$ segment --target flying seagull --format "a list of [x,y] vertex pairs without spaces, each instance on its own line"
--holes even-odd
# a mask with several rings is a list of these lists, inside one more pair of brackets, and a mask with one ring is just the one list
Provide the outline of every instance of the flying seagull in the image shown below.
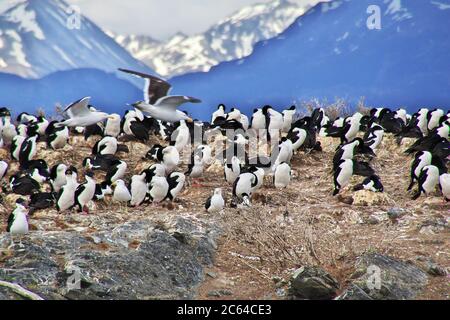
[[181,111],[177,110],[179,106],[185,103],[200,103],[202,100],[187,96],[174,96],[168,95],[172,86],[164,80],[154,76],[130,70],[118,68],[121,71],[145,79],[144,94],[144,100],[133,104],[134,107],[142,111],[159,120],[172,123],[182,120],[185,120],[192,123],[193,121],[188,115]]
[[86,97],[74,102],[67,107],[63,112],[63,116],[66,120],[62,121],[55,125],[55,126],[59,127],[63,126],[74,127],[86,127],[108,119],[113,118],[109,114],[90,109],[89,106],[90,97]]

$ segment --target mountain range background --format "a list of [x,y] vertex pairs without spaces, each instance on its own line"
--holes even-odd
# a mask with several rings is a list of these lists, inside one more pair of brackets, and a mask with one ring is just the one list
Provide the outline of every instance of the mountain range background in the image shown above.
[[[80,29],[69,29],[66,24],[71,13],[67,11],[68,4],[61,0],[28,0],[13,4],[0,14],[0,106],[9,106],[12,110],[34,112],[40,107],[48,113],[54,112],[56,104],[65,105],[84,96],[92,96],[92,103],[102,110],[122,113],[127,104],[142,99],[141,81],[117,72],[119,66],[165,77],[175,86],[172,93],[193,95],[203,100],[201,105],[186,105],[183,109],[189,111],[195,117],[206,120],[219,103],[238,107],[246,113],[261,105],[271,104],[280,109],[315,98],[331,101],[341,97],[353,105],[364,96],[366,104],[374,106],[405,107],[411,111],[423,106],[445,108],[450,98],[450,0],[337,0],[321,3],[311,7],[283,0],[279,0],[245,7],[201,34],[188,36],[180,33],[163,42],[141,35],[122,35],[103,30],[88,18],[81,16]],[[376,4],[381,8],[381,30],[369,30],[366,25],[368,6]]]

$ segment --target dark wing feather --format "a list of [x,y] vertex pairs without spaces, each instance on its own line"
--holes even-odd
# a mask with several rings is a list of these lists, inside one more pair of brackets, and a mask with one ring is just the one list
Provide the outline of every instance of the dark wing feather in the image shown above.
[[212,195],[211,197],[210,195],[206,201],[205,205],[205,209],[208,210],[210,208],[211,204]]
[[84,184],[83,184],[79,186],[78,186],[75,192],[75,202],[77,205],[81,205],[80,204],[78,200],[79,196],[86,188]]
[[233,185],[233,195],[236,196],[237,196],[236,193],[236,188],[238,183],[240,179],[240,175],[235,181]]
[[14,222],[15,217],[13,213],[11,213],[8,218],[7,223],[6,231],[9,232],[13,222]]
[[255,187],[256,187],[258,183],[258,178],[253,172],[252,175],[253,173],[255,180],[254,178],[254,183],[253,181],[251,185],[253,189]]
[[130,129],[133,134],[138,140],[143,141],[147,141],[149,138],[149,133],[146,127],[141,123],[136,121],[132,121],[130,125]]
[[139,72],[120,68],[117,70],[137,76],[144,79],[148,82],[145,89],[147,91],[145,95],[148,95],[148,99],[146,99],[148,103],[152,104],[156,103],[156,101],[162,97],[166,96],[171,88],[170,84],[164,80],[154,76]]

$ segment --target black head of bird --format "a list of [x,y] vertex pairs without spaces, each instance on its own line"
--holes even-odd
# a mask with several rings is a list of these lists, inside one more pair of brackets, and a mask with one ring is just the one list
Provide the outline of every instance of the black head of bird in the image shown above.
[[78,173],[78,170],[73,166],[71,166],[67,169],[70,170],[70,173]]
[[371,117],[373,116],[366,115],[362,117],[360,121],[360,129],[362,130],[366,130],[371,127],[374,122],[375,122],[375,118]]
[[269,105],[267,105],[263,107],[262,110],[264,114],[267,114],[270,108],[271,109],[273,108]]
[[92,158],[91,157],[87,157],[83,159],[82,165],[83,167],[87,167],[91,166],[92,160]]
[[18,198],[16,201],[16,204],[19,205],[20,205],[26,208],[28,207],[27,201],[26,200],[22,198]]
[[85,174],[86,178],[87,177],[93,178],[94,176],[94,172],[92,171],[87,171]]
[[9,109],[5,107],[1,107],[0,110],[0,117],[10,117],[11,115],[11,113]]

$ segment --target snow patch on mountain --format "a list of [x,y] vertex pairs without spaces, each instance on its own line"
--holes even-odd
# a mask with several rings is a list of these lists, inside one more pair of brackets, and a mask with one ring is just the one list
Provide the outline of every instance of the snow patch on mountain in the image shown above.
[[391,15],[393,16],[393,20],[398,21],[402,21],[407,19],[411,19],[413,17],[411,13],[409,12],[407,8],[403,7],[402,6],[402,0],[385,0],[384,2],[389,4],[386,11],[385,15]]
[[105,33],[91,21],[80,14],[80,28],[69,28],[67,23],[71,15],[68,4],[62,0],[28,0],[24,1],[8,1],[6,7],[3,3],[0,9],[7,9],[0,16],[0,56],[3,60],[0,64],[0,71],[15,74],[27,78],[39,78],[58,71],[69,70],[77,68],[94,68],[109,72],[118,73],[117,68],[122,67],[142,70],[143,72],[154,73],[149,67],[135,59],[131,54]]
[[441,10],[449,10],[450,8],[450,3],[444,3],[436,1],[431,1],[431,3],[438,7]]
[[27,6],[21,5],[23,6],[17,6],[11,10],[8,11],[5,15],[5,20],[14,23],[16,23],[20,31],[29,32],[33,33],[36,38],[44,41],[45,37],[43,32],[36,21],[36,13],[32,10],[27,10]]
[[[159,42],[150,37],[133,35],[127,36],[110,34],[117,42],[125,48],[136,58],[144,62],[161,75],[168,77],[194,72],[206,72],[219,63],[249,56],[253,52],[253,47],[257,42],[275,37],[282,32],[309,9],[311,5],[316,4],[319,0],[278,0],[266,3],[260,3],[245,7],[229,17],[220,21],[203,33],[191,36],[180,33],[175,35],[165,42]],[[329,4],[330,9],[336,9],[340,1],[334,1]]]

